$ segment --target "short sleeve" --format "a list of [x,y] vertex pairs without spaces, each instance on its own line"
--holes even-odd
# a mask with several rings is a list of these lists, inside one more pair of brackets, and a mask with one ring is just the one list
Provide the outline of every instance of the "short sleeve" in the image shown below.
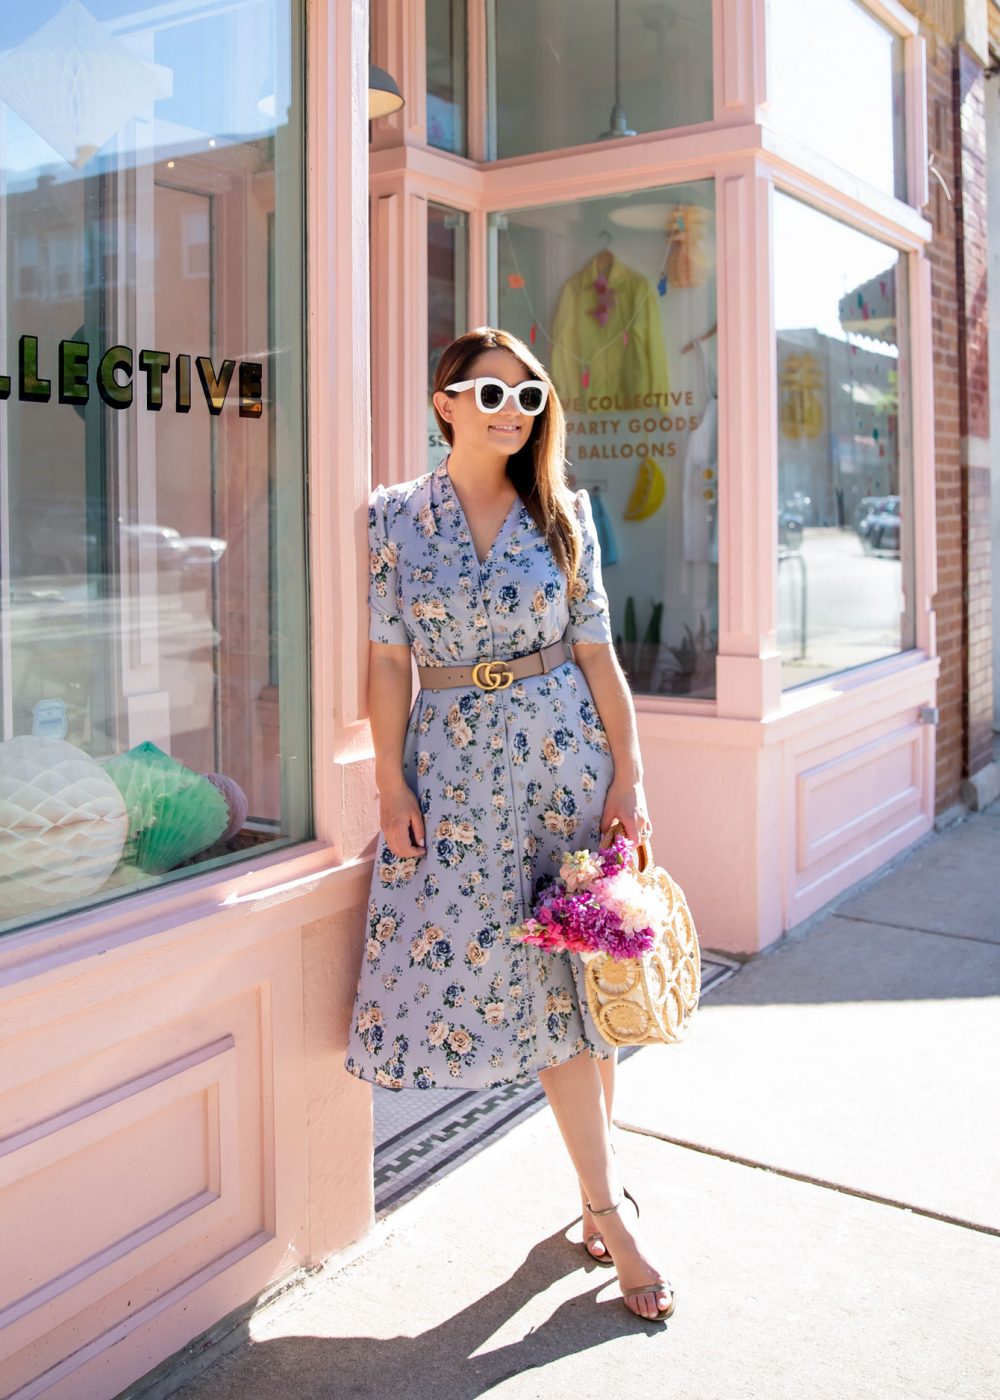
[[369,639],[380,642],[409,644],[410,639],[400,608],[398,589],[398,545],[396,540],[390,539],[388,526],[389,496],[386,486],[380,484],[370,494],[368,515],[368,534],[370,557],[369,590]]
[[608,643],[613,641],[609,602],[602,582],[599,538],[593,518],[589,494],[585,488],[575,492],[574,503],[582,534],[582,550],[575,587],[568,601],[569,621],[566,636],[571,643],[580,642]]

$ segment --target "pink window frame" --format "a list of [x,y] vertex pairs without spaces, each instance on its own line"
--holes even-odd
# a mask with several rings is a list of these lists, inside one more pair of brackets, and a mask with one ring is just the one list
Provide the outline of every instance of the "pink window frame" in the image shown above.
[[[403,480],[423,469],[426,338],[426,202],[462,209],[469,215],[470,325],[487,321],[487,221],[489,213],[708,178],[716,182],[719,333],[719,589],[720,609],[716,699],[696,701],[636,694],[635,705],[642,713],[775,721],[822,701],[831,681],[851,688],[934,658],[935,547],[929,267],[924,253],[933,231],[919,210],[928,202],[925,45],[915,18],[896,0],[860,0],[904,42],[908,203],[864,183],[772,126],[768,105],[765,0],[713,0],[714,119],[710,123],[489,163],[481,161],[482,123],[471,114],[485,110],[486,28],[484,0],[468,0],[469,157],[442,152],[426,145],[426,109],[424,5],[373,0],[371,15],[373,60],[396,74],[407,97],[403,109],[373,125],[370,154],[374,480]],[[846,673],[783,691],[777,642],[777,426],[772,281],[772,190],[780,189],[904,254],[910,302],[913,428],[914,647]]]

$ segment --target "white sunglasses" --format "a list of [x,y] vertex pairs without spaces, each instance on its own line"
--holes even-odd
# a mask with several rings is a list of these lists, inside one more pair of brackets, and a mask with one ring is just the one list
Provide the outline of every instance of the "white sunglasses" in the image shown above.
[[536,416],[544,410],[548,398],[549,386],[542,381],[526,380],[516,386],[510,386],[500,379],[483,376],[445,386],[445,392],[458,392],[475,387],[477,407],[483,412],[490,414],[499,412],[505,405],[509,398],[513,398],[519,411],[528,416]]

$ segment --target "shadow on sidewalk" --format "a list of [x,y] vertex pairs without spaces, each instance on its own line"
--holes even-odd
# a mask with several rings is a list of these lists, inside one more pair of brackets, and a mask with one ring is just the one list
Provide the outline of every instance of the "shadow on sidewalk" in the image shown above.
[[[241,1349],[176,1393],[176,1400],[197,1394],[199,1400],[238,1394],[251,1395],[256,1400],[293,1395],[299,1400],[318,1400],[322,1397],[377,1397],[406,1396],[408,1400],[474,1400],[511,1377],[601,1345],[618,1337],[644,1332],[652,1339],[668,1331],[670,1325],[647,1323],[631,1316],[619,1296],[613,1269],[584,1265],[581,1251],[559,1231],[534,1246],[510,1278],[444,1322],[414,1336],[352,1336],[332,1338],[302,1335],[260,1341]],[[489,1351],[474,1355],[537,1295],[584,1267],[593,1286],[559,1303],[543,1325]],[[420,1291],[365,1299],[364,1312],[391,1314],[401,1327],[419,1315],[423,1295],[434,1293],[436,1267],[429,1271]],[[352,1285],[349,1269],[331,1293],[342,1295]],[[596,1295],[610,1284],[616,1297],[597,1303]]]

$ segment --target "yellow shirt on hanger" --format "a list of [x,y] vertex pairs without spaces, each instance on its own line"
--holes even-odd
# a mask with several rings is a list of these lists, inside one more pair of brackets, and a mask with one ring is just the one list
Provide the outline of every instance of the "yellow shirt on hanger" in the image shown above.
[[[657,291],[648,279],[615,257],[604,279],[599,278],[598,255],[565,282],[559,295],[552,334],[551,373],[566,412],[600,412],[601,396],[666,393],[670,386]],[[589,373],[589,384],[582,383],[585,370]]]

